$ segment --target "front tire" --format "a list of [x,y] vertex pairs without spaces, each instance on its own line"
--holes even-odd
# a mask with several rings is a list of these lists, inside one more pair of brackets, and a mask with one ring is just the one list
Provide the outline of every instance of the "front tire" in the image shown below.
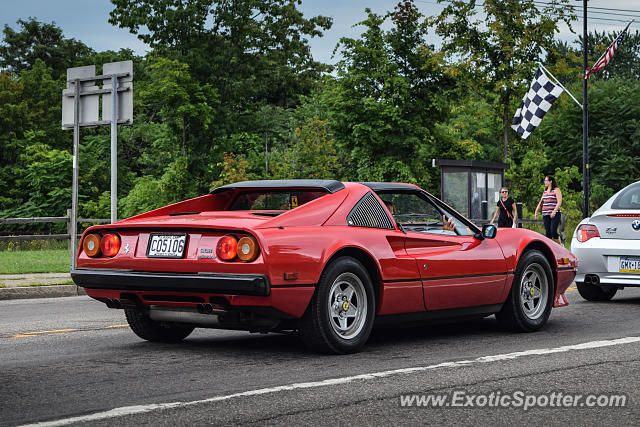
[[603,287],[599,285],[586,284],[582,282],[576,282],[577,288],[579,293],[585,300],[598,302],[603,301],[607,301],[611,300],[616,293],[618,288],[612,287]]
[[498,321],[505,329],[524,332],[532,332],[542,328],[548,319],[552,306],[555,287],[550,266],[544,255],[535,249],[524,253],[518,263],[509,295],[501,311],[495,314]]
[[343,354],[356,352],[366,343],[372,330],[375,312],[375,298],[372,283],[366,270],[360,262],[350,257],[343,257],[334,261],[326,268],[321,277],[313,297],[301,321],[300,329],[302,340],[308,348],[318,352]]
[[135,334],[141,338],[153,342],[178,342],[184,339],[194,330],[193,326],[173,324],[155,321],[151,319],[141,310],[134,308],[125,308],[125,315],[130,327]]

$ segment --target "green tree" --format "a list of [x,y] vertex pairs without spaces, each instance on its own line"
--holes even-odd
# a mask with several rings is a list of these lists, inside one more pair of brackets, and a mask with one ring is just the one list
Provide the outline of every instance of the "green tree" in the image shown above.
[[[485,91],[465,91],[452,98],[451,116],[448,120],[436,124],[437,140],[439,148],[439,157],[449,159],[461,159],[491,161],[502,161],[502,149],[500,141],[501,116],[493,109],[495,95]],[[464,79],[459,85],[468,83]]]
[[174,56],[188,64],[198,81],[212,84],[218,91],[222,101],[216,114],[220,128],[228,134],[251,129],[251,115],[245,115],[245,111],[255,111],[266,103],[288,108],[297,104],[297,95],[310,92],[320,72],[328,69],[312,59],[307,38],[322,36],[322,31],[330,28],[332,19],[320,16],[306,19],[296,7],[301,0],[275,0],[267,2],[260,0],[143,0],[136,2],[125,0],[111,0],[115,7],[111,13],[110,23],[128,29],[164,55]]
[[65,84],[53,77],[54,70],[46,65],[44,61],[36,59],[34,66],[30,69],[23,71],[19,77],[23,88],[22,95],[28,107],[27,119],[31,130],[41,130],[46,132],[48,144],[58,149],[68,149],[71,140],[69,132],[61,130],[61,93]]
[[25,130],[28,126],[27,119],[29,112],[27,102],[22,96],[23,90],[23,86],[20,81],[14,78],[11,74],[6,71],[0,71],[0,211],[6,208],[11,201],[8,194],[14,180],[14,166],[17,162],[20,154],[23,148],[19,143],[19,139],[23,138]]
[[[44,216],[61,215],[66,213],[62,207],[65,200],[53,198],[65,196],[64,185],[70,176],[70,172],[62,167],[68,150],[65,146],[65,136],[60,127],[60,98],[61,84],[52,79],[51,68],[46,66],[42,60],[36,59],[32,69],[25,70],[19,75],[0,71],[0,145],[2,149],[0,156],[0,216],[17,216],[33,210],[31,217],[50,209]],[[40,168],[42,176],[37,173]]]
[[20,25],[20,31],[14,30],[6,24],[3,30],[3,42],[0,46],[0,68],[5,68],[16,74],[20,74],[24,71],[33,68],[37,60],[41,60],[52,69],[52,78],[57,80],[66,73],[66,69],[71,67],[81,59],[95,52],[81,42],[74,39],[64,38],[62,30],[54,23],[49,24],[40,22],[33,17],[26,20],[20,19],[16,22]]
[[[338,64],[335,82],[327,80],[318,95],[328,107],[332,134],[341,153],[343,168],[340,174],[343,178],[358,180],[390,180],[425,183],[429,185],[435,174],[430,166],[435,150],[434,124],[446,118],[448,107],[444,94],[454,85],[442,66],[442,57],[423,41],[427,31],[425,20],[411,1],[398,3],[395,10],[381,17],[367,9],[367,19],[360,23],[366,29],[359,39],[341,38],[339,48],[343,58]],[[388,18],[393,28],[386,32],[382,27]]]
[[71,196],[71,156],[67,151],[54,149],[46,143],[46,133],[42,131],[27,131],[23,140],[18,142],[23,149],[18,160],[12,167],[14,168],[13,181],[8,192],[10,202],[2,209],[2,216],[13,217],[46,216],[65,216]]
[[253,177],[247,172],[248,162],[243,156],[237,156],[233,153],[224,153],[223,159],[224,160],[217,165],[222,169],[218,180],[211,182],[211,189],[213,189],[228,184],[251,179]]
[[200,194],[197,190],[187,167],[188,163],[186,158],[182,157],[177,157],[174,161],[169,164],[160,178],[157,179],[151,176],[144,176],[136,178],[133,186],[126,196],[122,198],[119,211],[125,218],[189,198],[195,197]]
[[304,126],[295,130],[293,144],[275,159],[272,166],[274,178],[287,179],[301,179],[305,178],[320,179],[335,179],[339,165],[333,138],[328,136],[328,120],[322,120],[315,118]]
[[[263,145],[260,150],[256,147],[255,153],[249,151],[248,160],[251,168],[257,172],[259,170],[258,163],[263,160],[264,171],[263,176],[267,178],[271,177],[270,172],[270,163],[271,153],[278,150],[282,151],[292,139],[292,134],[295,128],[295,116],[297,109],[284,108],[276,105],[268,104],[261,107],[255,114],[255,120],[256,124],[254,127],[260,135]],[[234,152],[239,153],[236,148]]]
[[213,107],[218,101],[216,90],[209,85],[201,85],[193,78],[188,65],[180,62],[162,57],[152,57],[148,63],[149,81],[144,83],[140,89],[139,94],[145,104],[157,114],[157,119],[169,125],[179,138],[182,154],[187,157],[192,149],[191,144],[201,130],[206,128],[213,120]]
[[526,211],[524,217],[532,217],[543,190],[543,182],[544,174],[552,173],[549,167],[549,159],[543,148],[539,147],[532,147],[525,152],[517,167],[512,163],[511,167],[505,171],[505,179],[509,184],[510,194],[517,202],[522,203]]
[[[200,191],[205,191],[211,182],[217,179],[225,162],[223,153],[233,153],[246,159],[250,173],[266,176],[270,150],[286,145],[294,128],[289,127],[289,120],[300,96],[310,94],[320,75],[330,68],[312,60],[308,38],[319,36],[331,26],[331,19],[320,16],[305,18],[297,8],[300,0],[276,0],[267,2],[260,0],[143,0],[135,2],[112,0],[114,6],[109,22],[131,31],[153,47],[153,60],[158,64],[148,71],[150,84],[137,92],[145,96],[144,109],[151,120],[169,124],[171,133],[164,146],[176,144],[188,161],[188,170]],[[248,141],[260,143],[260,148],[243,151]],[[189,68],[178,70],[178,64]],[[180,121],[186,118],[185,125]]]
[[[442,12],[430,21],[436,26],[436,33],[444,39],[443,48],[452,58],[459,58],[461,66],[471,71],[477,84],[483,84],[490,90],[499,95],[494,107],[501,113],[503,136],[503,158],[507,160],[509,148],[509,130],[513,114],[512,98],[520,98],[519,86],[530,81],[535,62],[541,60],[545,52],[552,48],[554,35],[558,30],[558,22],[563,21],[569,23],[575,17],[573,9],[568,0],[550,0],[541,10],[535,0],[486,0],[480,5],[474,0],[446,0],[446,4]],[[437,0],[440,4],[445,0]]]
[[[634,100],[640,95],[640,79],[614,79],[591,80],[589,90],[589,161],[590,181],[594,190],[591,196],[593,207],[597,207],[615,192],[631,182],[640,179],[640,108]],[[562,97],[541,123],[537,137],[544,142],[553,169],[574,166],[582,170],[582,111],[567,97]],[[578,91],[579,82],[573,88],[569,85],[568,90]],[[573,189],[577,191],[581,188],[578,182]]]
[[[162,192],[162,186],[160,181],[150,176],[142,176],[137,179],[134,186],[126,196],[122,198],[119,204],[119,212],[126,218],[145,212],[152,210],[167,204],[164,196]],[[109,198],[102,196],[96,206],[89,205],[87,211],[93,208],[99,211],[103,211],[109,204],[105,203]]]

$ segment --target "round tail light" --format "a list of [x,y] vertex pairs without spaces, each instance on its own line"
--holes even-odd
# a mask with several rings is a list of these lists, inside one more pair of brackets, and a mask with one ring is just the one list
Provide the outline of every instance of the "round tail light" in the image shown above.
[[100,249],[101,244],[101,240],[99,235],[95,234],[90,234],[84,237],[83,244],[83,250],[87,256],[92,257],[96,257],[100,255],[101,247]]
[[216,249],[216,253],[219,259],[227,261],[233,260],[237,254],[238,242],[235,237],[230,235],[226,235],[221,238],[218,242]]
[[120,239],[118,235],[114,234],[105,234],[102,238],[100,248],[103,254],[107,256],[111,257],[115,256],[118,252],[120,248]]
[[253,237],[242,237],[238,242],[237,255],[239,259],[245,262],[249,262],[255,260],[259,253],[259,249],[258,245],[256,241]]

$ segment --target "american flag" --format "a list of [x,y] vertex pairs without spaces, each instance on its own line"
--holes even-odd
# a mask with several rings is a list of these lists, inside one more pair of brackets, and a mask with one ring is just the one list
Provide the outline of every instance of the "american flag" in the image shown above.
[[591,68],[587,68],[584,77],[585,80],[589,78],[591,73],[599,71],[603,69],[609,62],[613,56],[616,52],[618,47],[623,40],[627,30],[631,23],[631,21],[626,27],[619,35],[610,45],[605,52]]

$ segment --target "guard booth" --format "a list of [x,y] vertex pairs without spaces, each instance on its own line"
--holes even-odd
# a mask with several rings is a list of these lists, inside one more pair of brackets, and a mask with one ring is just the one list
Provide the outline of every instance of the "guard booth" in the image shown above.
[[496,162],[487,162],[471,160],[461,160],[433,159],[432,166],[441,168],[441,191],[440,198],[446,203],[468,218],[478,220],[488,220],[493,214],[500,195],[499,191],[504,182],[504,170],[510,168],[509,164]]

